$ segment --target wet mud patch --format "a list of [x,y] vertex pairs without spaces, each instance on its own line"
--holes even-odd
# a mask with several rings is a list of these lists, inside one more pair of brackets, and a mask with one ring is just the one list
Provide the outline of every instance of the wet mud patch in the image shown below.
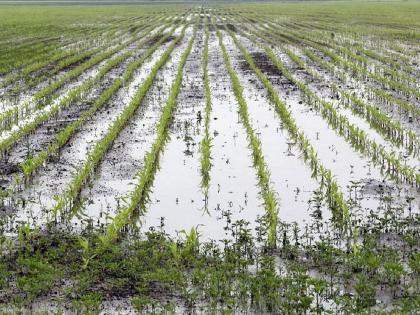
[[208,28],[209,32],[213,32],[211,33],[215,32],[215,28],[213,24],[211,24],[211,20],[208,25]]
[[[165,36],[164,34],[158,34],[158,35],[152,38],[147,42],[146,47],[149,47],[154,45],[155,44]],[[165,39],[162,43],[162,45],[163,45],[174,40],[175,40],[176,37],[172,35],[171,35]]]
[[[264,73],[269,76],[281,76],[281,74],[277,68],[278,67],[274,66],[269,58],[265,53],[261,52],[254,52],[250,53],[255,62],[256,66]],[[241,63],[241,69],[247,72],[252,72],[248,64],[244,59]]]
[[229,30],[233,32],[236,32],[237,31],[235,26],[234,25],[229,23],[229,24],[226,25]]
[[2,218],[10,216],[14,213],[15,213],[16,209],[14,207],[7,205],[1,205],[0,203],[0,218]]
[[5,161],[0,161],[0,175],[10,175],[19,171],[19,168],[17,164]]

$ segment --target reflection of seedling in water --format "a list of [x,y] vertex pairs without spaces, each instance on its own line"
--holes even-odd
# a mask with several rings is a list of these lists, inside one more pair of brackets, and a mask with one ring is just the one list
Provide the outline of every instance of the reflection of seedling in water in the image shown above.
[[298,198],[300,191],[299,187],[296,187],[295,191],[294,189],[295,193],[295,201],[299,200],[298,199]]
[[225,225],[224,230],[229,230],[230,225],[232,221],[231,216],[232,218],[232,214],[231,210],[223,210],[222,213],[222,218],[226,224],[226,227]]
[[292,154],[292,149],[295,144],[294,142],[287,142],[288,147],[287,150],[287,155],[290,156],[294,156],[293,152]]
[[406,201],[408,204],[408,208],[410,217],[411,217],[412,209],[412,201],[416,198],[409,196],[406,197]]

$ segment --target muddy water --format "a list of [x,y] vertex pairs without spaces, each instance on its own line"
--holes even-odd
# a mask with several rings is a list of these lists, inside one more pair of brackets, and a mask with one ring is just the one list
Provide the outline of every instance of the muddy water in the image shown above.
[[[20,94],[16,96],[12,99],[7,99],[1,102],[0,103],[0,114],[4,111],[14,107],[22,108],[28,106],[31,110],[36,103],[33,98],[35,94],[53,82],[60,79],[73,69],[71,67],[67,67],[59,72],[58,73],[39,83],[34,87],[24,93]],[[130,35],[124,33],[114,38],[108,43],[109,47],[105,48],[104,47],[104,51],[111,50],[118,46],[117,45],[125,43],[136,36],[141,33],[141,30],[138,34]],[[127,47],[112,55],[110,58],[120,55],[124,53],[130,49],[134,48],[135,42]],[[63,93],[69,88],[69,84],[65,84],[54,93],[56,95]],[[106,41],[102,40],[102,42],[96,44],[99,46],[107,45]],[[71,81],[79,81],[81,77],[79,77]],[[156,32],[155,28],[150,34]],[[90,49],[97,49],[95,47]]]
[[189,229],[204,221],[205,225],[207,215],[202,219],[203,196],[200,189],[200,152],[199,148],[203,130],[204,100],[201,61],[202,63],[203,32],[199,30],[193,48],[185,66],[184,71],[182,87],[177,100],[177,106],[170,131],[170,140],[165,149],[160,162],[160,169],[155,178],[153,191],[147,212],[140,220],[145,230],[155,226],[160,226],[161,218],[164,218],[165,228],[173,233],[177,230]]
[[[121,203],[121,199],[129,194],[136,182],[136,175],[142,165],[145,153],[149,150],[156,135],[155,130],[163,107],[169,95],[170,89],[176,74],[176,66],[187,44],[187,39],[192,33],[192,28],[188,28],[182,42],[174,51],[171,58],[159,72],[152,86],[137,112],[124,129],[114,143],[112,148],[105,154],[103,161],[94,178],[88,186],[82,191],[81,196],[88,199],[89,203],[84,207],[83,211],[89,218],[94,218],[97,223],[102,224],[107,223],[107,216],[113,216]],[[128,103],[140,84],[149,73],[154,63],[149,62],[147,66],[142,68],[142,74],[136,78],[128,92],[132,96],[124,95],[123,103]],[[154,55],[157,59],[162,54],[163,49],[159,49]],[[179,28],[175,35],[179,34]]]
[[[23,192],[22,196],[29,201],[25,207],[24,211],[20,210],[19,216],[23,218],[27,214],[31,212],[35,213],[42,223],[45,219],[40,214],[41,208],[49,209],[54,203],[53,196],[65,191],[73,176],[75,169],[83,163],[90,147],[104,135],[110,124],[129,102],[134,95],[138,87],[150,71],[151,67],[159,58],[165,47],[157,50],[135,74],[135,79],[129,86],[119,91],[109,106],[83,128],[80,133],[77,133],[62,151],[60,160],[49,163],[43,171],[43,173],[36,177],[31,188]],[[33,197],[38,195],[39,198]],[[54,181],[50,180],[53,177]]]
[[[313,197],[313,192],[319,188],[319,184],[311,177],[311,171],[299,157],[299,152],[292,145],[286,129],[282,125],[281,121],[271,105],[266,91],[262,84],[250,70],[246,66],[242,55],[233,42],[230,36],[225,33],[224,40],[227,48],[232,59],[235,70],[239,74],[248,106],[249,115],[251,119],[252,124],[260,139],[266,163],[271,173],[271,178],[274,187],[280,198],[280,211],[279,216],[282,221],[290,223],[295,222],[302,226],[311,220],[309,209],[309,203]],[[323,208],[323,219],[329,219],[330,215],[330,210]],[[301,180],[305,177],[305,181]]]
[[[295,74],[295,77],[299,80],[306,83],[317,95],[334,106],[338,114],[347,118],[349,122],[353,124],[366,133],[370,139],[374,140],[378,144],[384,146],[388,152],[395,152],[396,156],[400,157],[401,161],[411,167],[416,168],[420,166],[420,160],[416,157],[410,155],[408,151],[403,148],[399,148],[390,142],[384,139],[375,129],[371,128],[368,122],[362,118],[353,114],[351,110],[341,105],[341,101],[334,97],[335,93],[323,82],[311,76],[305,71],[297,71],[294,66],[290,71]],[[293,63],[285,53],[281,49],[276,49],[275,52],[280,60],[285,60],[288,65],[292,65]]]
[[[328,124],[307,105],[304,103],[298,90],[292,86],[283,78],[278,75],[273,74],[270,78],[275,85],[277,91],[282,99],[285,100],[295,119],[298,128],[304,132],[317,152],[319,158],[324,165],[331,170],[335,177],[344,194],[355,203],[354,210],[360,209],[364,210],[369,209],[376,211],[382,203],[381,199],[382,195],[376,188],[388,185],[383,182],[384,178],[377,169],[370,165],[369,161],[353,150],[351,146],[345,141],[333,130],[329,128]],[[259,48],[245,40],[242,39],[242,43],[246,46],[251,53],[256,52],[262,52]],[[291,67],[287,59],[281,60],[287,67]],[[413,193],[408,191],[405,193]]]
[[[375,87],[384,91],[388,94],[397,98],[410,102],[416,106],[420,106],[410,97],[405,98],[393,91],[388,90],[384,89],[378,84],[372,81],[362,80],[354,78],[351,74],[346,73],[346,82],[347,88],[351,89],[355,92],[358,97],[368,102],[372,102],[393,119],[399,122],[402,126],[419,134],[420,130],[419,127],[419,123],[418,119],[413,118],[413,122],[410,122],[408,115],[402,112],[398,109],[397,105],[391,104],[388,105],[369,96],[368,87]],[[332,62],[328,58],[324,56],[319,52],[315,50],[311,50],[320,57],[324,58],[327,61]],[[304,60],[310,65],[315,64],[307,58]],[[342,69],[336,68],[339,73],[345,73]],[[327,70],[323,70],[326,76],[330,75]]]
[[[201,54],[192,54],[186,66],[185,82],[192,80],[197,83],[193,85],[185,83],[180,95],[180,99],[171,134],[171,141],[168,145],[161,162],[162,169],[156,178],[150,207],[144,219],[144,229],[160,226],[162,216],[165,231],[171,235],[184,229],[188,231],[196,226],[203,239],[222,239],[228,237],[224,228],[227,216],[234,220],[243,219],[252,222],[251,228],[255,227],[255,220],[264,213],[256,185],[257,181],[253,168],[245,132],[239,120],[236,101],[232,91],[229,77],[226,71],[216,37],[213,33],[210,38],[209,51],[209,71],[213,108],[211,116],[210,133],[213,138],[211,152],[212,159],[211,180],[207,204],[200,188],[200,158],[199,144],[202,139],[204,126],[197,122],[198,109],[204,114],[204,101],[201,97],[203,92],[201,80]],[[187,98],[191,93],[195,95],[191,101]],[[196,88],[200,89],[199,93],[194,92]]]
[[[40,126],[32,133],[25,137],[24,141],[19,142],[9,150],[6,163],[12,167],[16,167],[29,156],[38,154],[41,150],[45,149],[51,141],[55,138],[56,134],[60,131],[67,125],[78,118],[81,114],[91,106],[102,92],[113,83],[115,79],[121,77],[126,69],[127,65],[142,56],[148,47],[146,46],[140,49],[136,49],[137,45],[133,43],[133,55],[108,72],[94,87],[91,92],[87,95],[83,101],[72,105],[58,112],[53,119]],[[113,119],[112,110],[119,107],[113,103],[111,106],[104,106],[100,112],[102,116],[97,114],[86,124],[89,125],[99,118],[101,123],[93,128],[86,134],[81,135],[83,140],[79,141],[72,138],[67,148],[71,155],[71,164],[78,165],[77,161],[84,159],[90,145],[99,135],[105,131],[108,126],[105,121]],[[125,103],[126,99],[121,97],[122,102],[116,103],[122,107]],[[136,87],[132,87],[131,91],[127,92],[127,96],[132,95]],[[164,47],[155,55],[153,60],[157,60],[159,53],[163,51]],[[87,144],[81,147],[80,144]]]

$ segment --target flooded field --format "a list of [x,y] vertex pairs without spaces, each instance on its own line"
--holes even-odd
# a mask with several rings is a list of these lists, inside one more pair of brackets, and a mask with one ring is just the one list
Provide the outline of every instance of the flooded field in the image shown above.
[[[420,255],[419,251],[420,173],[420,25],[416,18],[420,5],[412,3],[365,4],[360,7],[345,2],[302,6],[297,4],[220,6],[140,6],[111,8],[87,6],[84,11],[76,7],[34,6],[34,10],[4,6],[0,43],[0,251],[0,313],[96,314],[177,313],[182,314],[342,314],[367,313],[414,314],[420,311]],[[62,27],[62,34],[44,26],[48,23]],[[376,12],[373,19],[361,12]]]

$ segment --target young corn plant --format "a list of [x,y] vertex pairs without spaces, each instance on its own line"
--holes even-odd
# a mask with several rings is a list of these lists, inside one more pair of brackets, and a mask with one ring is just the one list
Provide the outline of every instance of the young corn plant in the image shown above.
[[204,51],[203,54],[203,76],[205,95],[205,121],[204,134],[203,139],[201,143],[201,150],[202,154],[201,161],[201,170],[202,178],[201,185],[205,194],[206,198],[208,193],[210,180],[211,160],[211,144],[212,140],[210,134],[210,124],[212,105],[210,84],[208,70],[208,57],[209,51],[208,47],[209,37],[208,26],[206,22],[205,29]]

